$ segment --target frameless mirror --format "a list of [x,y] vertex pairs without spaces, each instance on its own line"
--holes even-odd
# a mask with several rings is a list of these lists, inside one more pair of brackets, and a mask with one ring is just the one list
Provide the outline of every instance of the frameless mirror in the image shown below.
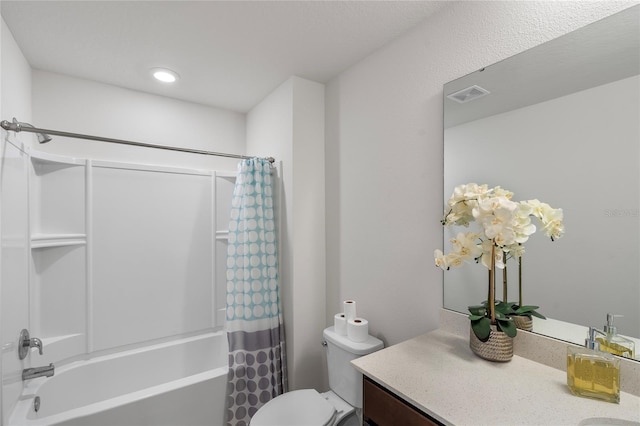
[[[565,236],[553,243],[539,230],[525,244],[522,279],[524,304],[541,306],[538,311],[549,318],[545,321],[535,319],[533,331],[583,345],[587,326],[604,327],[607,313],[623,315],[614,320],[620,334],[640,339],[640,53],[640,6],[634,6],[621,12],[444,85],[444,194],[446,203],[455,186],[471,182],[506,188],[514,192],[514,200],[538,199],[564,211]],[[486,300],[487,270],[480,265],[467,265],[444,272],[444,307],[467,314],[467,306]],[[508,300],[518,300],[517,263],[508,264]],[[450,250],[450,239],[464,229],[444,228],[445,252]],[[446,97],[464,89],[470,90],[454,99]]]

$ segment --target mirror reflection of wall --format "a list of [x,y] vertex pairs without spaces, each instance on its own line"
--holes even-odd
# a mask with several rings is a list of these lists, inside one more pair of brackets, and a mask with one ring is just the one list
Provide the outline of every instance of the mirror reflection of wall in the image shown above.
[[[640,337],[640,158],[640,6],[635,6],[620,13],[445,85],[444,96],[469,86],[478,85],[491,93],[467,103],[459,103],[445,98],[445,203],[456,185],[471,182],[499,185],[514,192],[514,200],[539,199],[564,210],[566,235],[553,243],[539,231],[525,244],[526,252],[523,264],[524,304],[540,305],[539,311],[550,318],[571,323],[602,328],[608,312],[625,315],[615,320],[621,334]],[[462,312],[469,306],[486,299],[486,269],[477,265],[469,265],[444,273],[445,307]],[[510,267],[510,300],[517,300],[517,266],[514,262]],[[445,251],[449,251],[448,242],[461,229],[445,229]]]

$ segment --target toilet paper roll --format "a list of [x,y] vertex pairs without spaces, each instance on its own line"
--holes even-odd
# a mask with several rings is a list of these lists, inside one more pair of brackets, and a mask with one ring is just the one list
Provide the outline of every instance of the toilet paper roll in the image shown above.
[[365,342],[368,338],[368,322],[366,319],[357,317],[347,321],[347,335],[349,339],[355,342]]
[[346,317],[344,313],[339,313],[334,316],[334,329],[337,334],[345,336],[347,335],[347,321]]
[[349,320],[356,318],[357,314],[356,313],[356,302],[353,300],[345,300],[343,303],[343,311],[348,321]]

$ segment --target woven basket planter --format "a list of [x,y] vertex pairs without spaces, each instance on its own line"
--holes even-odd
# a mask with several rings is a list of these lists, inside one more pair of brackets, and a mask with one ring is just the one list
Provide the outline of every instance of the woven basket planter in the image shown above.
[[532,331],[533,327],[533,321],[531,317],[530,316],[520,315],[515,315],[511,317],[515,324],[518,329],[521,329],[527,331]]
[[470,326],[470,338],[469,342],[472,352],[478,356],[489,361],[504,362],[510,361],[513,356],[513,338],[509,337],[503,332],[496,330],[495,326],[492,327],[489,338],[486,342],[479,340],[473,331],[473,330]]

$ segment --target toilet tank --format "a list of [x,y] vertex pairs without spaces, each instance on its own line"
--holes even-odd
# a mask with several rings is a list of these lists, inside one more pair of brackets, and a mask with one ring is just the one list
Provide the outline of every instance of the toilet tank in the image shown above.
[[367,340],[363,342],[356,342],[352,341],[346,336],[336,334],[333,326],[325,329],[323,335],[326,344],[327,362],[329,383],[330,389],[351,405],[357,408],[362,408],[362,374],[355,369],[350,363],[350,361],[362,356],[369,354],[383,348],[383,342],[373,336],[369,336]]

